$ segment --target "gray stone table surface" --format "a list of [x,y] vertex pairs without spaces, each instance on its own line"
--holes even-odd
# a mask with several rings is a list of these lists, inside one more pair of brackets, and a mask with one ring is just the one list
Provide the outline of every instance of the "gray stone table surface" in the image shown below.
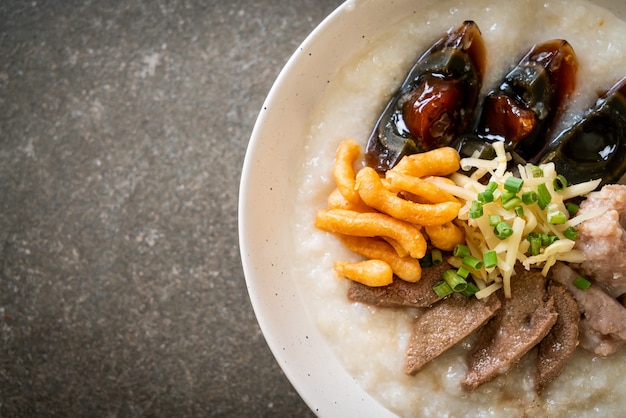
[[237,204],[241,169],[249,136],[266,94],[284,63],[309,32],[341,2],[337,0],[66,0],[4,0],[0,2],[0,417],[42,417],[312,416],[281,371],[265,343],[248,298],[239,253],[237,233]]

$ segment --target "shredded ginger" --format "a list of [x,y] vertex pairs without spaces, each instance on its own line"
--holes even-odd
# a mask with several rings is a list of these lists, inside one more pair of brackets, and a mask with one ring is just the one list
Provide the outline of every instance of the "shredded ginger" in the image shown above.
[[[566,179],[556,173],[552,163],[535,166],[530,164],[518,166],[519,174],[515,176],[507,169],[511,156],[506,152],[502,143],[494,143],[496,157],[492,160],[468,158],[460,160],[463,171],[475,170],[471,175],[456,173],[451,176],[455,185],[432,179],[440,188],[466,201],[457,218],[465,229],[467,245],[473,256],[480,258],[488,251],[496,250],[498,262],[495,267],[476,270],[472,274],[480,291],[475,295],[479,298],[485,297],[502,287],[507,298],[511,296],[510,282],[515,276],[514,264],[519,263],[526,269],[541,268],[543,276],[558,261],[580,263],[586,258],[581,251],[574,248],[577,224],[587,219],[576,217],[566,205],[566,200],[584,196],[595,189],[602,180],[593,180],[574,185],[567,185]],[[500,236],[495,225],[503,222],[507,233]],[[517,177],[508,182],[508,177]],[[599,216],[601,211],[590,216]],[[511,183],[519,187],[512,187]]]

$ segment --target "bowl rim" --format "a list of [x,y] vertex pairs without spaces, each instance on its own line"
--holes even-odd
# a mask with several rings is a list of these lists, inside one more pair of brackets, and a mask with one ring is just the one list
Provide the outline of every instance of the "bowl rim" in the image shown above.
[[[280,218],[286,204],[284,192],[294,185],[286,178],[269,180],[268,175],[281,171],[288,171],[296,166],[283,158],[291,151],[297,151],[297,144],[288,144],[286,150],[280,147],[289,139],[288,133],[299,129],[296,123],[283,116],[280,122],[286,124],[279,135],[271,138],[266,135],[267,127],[279,122],[279,115],[286,113],[308,116],[330,80],[347,58],[332,48],[327,48],[329,40],[343,43],[342,50],[346,50],[346,43],[355,48],[361,48],[367,43],[367,34],[373,30],[387,4],[376,0],[347,0],[331,13],[306,37],[281,70],[264,102],[254,127],[244,160],[240,184],[238,212],[238,229],[241,258],[249,297],[266,342],[282,370],[304,401],[315,414],[322,416],[346,416],[359,415],[387,417],[396,416],[362,389],[336,357],[325,339],[310,319],[298,324],[292,319],[301,297],[294,284],[284,278],[288,273],[288,265],[275,255],[282,251],[291,239],[272,230],[268,217]],[[315,86],[298,84],[311,77],[317,81]],[[322,69],[311,66],[313,56],[317,62],[326,62]],[[407,8],[415,7],[413,0],[400,0]],[[265,192],[264,202],[260,206],[257,198]],[[265,280],[268,276],[279,277],[281,280]],[[280,148],[278,157],[269,155]],[[350,31],[345,31],[346,25],[355,29]],[[263,242],[262,248],[253,246]]]

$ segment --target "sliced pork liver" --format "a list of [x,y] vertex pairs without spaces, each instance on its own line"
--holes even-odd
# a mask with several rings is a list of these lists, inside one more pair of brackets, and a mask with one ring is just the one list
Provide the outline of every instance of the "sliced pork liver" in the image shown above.
[[449,264],[444,262],[440,265],[422,269],[422,277],[418,282],[412,283],[396,278],[390,285],[379,287],[370,287],[354,282],[351,283],[348,289],[348,298],[353,301],[383,307],[408,307],[421,308],[428,307],[441,299],[432,289],[435,284],[442,280],[442,275],[446,270],[452,268]]
[[584,291],[572,284],[578,273],[570,267],[561,263],[557,263],[550,270],[551,278],[565,286],[575,299],[580,311],[583,315],[579,323],[580,339],[580,346],[598,355],[606,356],[614,353],[626,340],[626,309],[622,304],[605,292],[598,286],[593,284]]
[[545,287],[545,279],[538,273],[526,271],[511,278],[512,298],[502,298],[502,307],[492,319],[479,330],[476,342],[468,357],[468,372],[461,386],[467,391],[472,391],[482,384],[487,382],[499,375],[507,372],[511,366],[546,336],[556,321],[557,315],[553,306],[553,298],[548,298]]
[[563,285],[551,281],[548,287],[548,295],[554,299],[554,306],[558,314],[557,321],[548,334],[539,344],[536,366],[535,381],[535,388],[539,394],[553,381],[559,376],[567,363],[574,353],[578,344],[578,327],[580,315],[577,303]]
[[415,320],[413,331],[407,350],[405,364],[405,372],[410,375],[414,374],[426,364],[468,336],[494,316],[502,304],[496,294],[481,300],[474,297],[469,298],[458,294],[453,294],[426,311]]

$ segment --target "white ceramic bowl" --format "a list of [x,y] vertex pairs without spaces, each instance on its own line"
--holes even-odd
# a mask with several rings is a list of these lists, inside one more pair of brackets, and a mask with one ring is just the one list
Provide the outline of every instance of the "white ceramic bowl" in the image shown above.
[[[303,310],[294,277],[290,277],[290,240],[291,226],[283,220],[288,219],[293,181],[310,122],[309,115],[327,87],[328,83],[351,56],[351,52],[361,50],[364,44],[416,9],[425,10],[437,0],[349,0],[332,13],[306,39],[284,67],[269,94],[257,120],[246,155],[241,182],[239,209],[239,230],[241,255],[249,293],[258,321],[269,346],[282,369],[304,400],[317,415],[326,417],[367,416],[395,416],[365,392],[345,370],[331,351],[323,337]],[[626,5],[621,1],[599,0],[595,1],[626,20]]]

